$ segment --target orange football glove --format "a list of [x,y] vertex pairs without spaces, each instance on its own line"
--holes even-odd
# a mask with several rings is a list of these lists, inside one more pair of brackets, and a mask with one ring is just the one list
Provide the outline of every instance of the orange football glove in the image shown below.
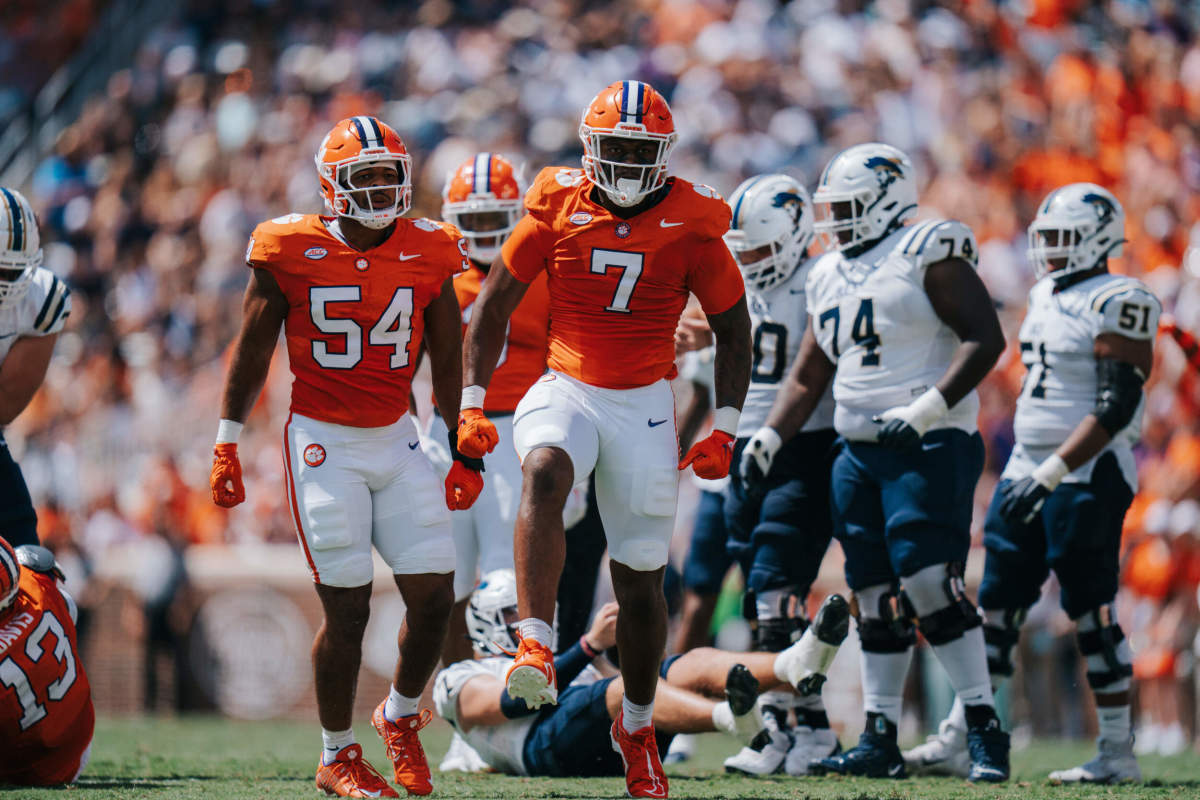
[[492,452],[500,440],[493,422],[488,420],[481,408],[467,408],[460,411],[457,435],[457,444],[459,452],[470,458],[481,458],[486,454]]
[[236,443],[220,443],[215,445],[213,465],[210,477],[210,484],[214,503],[220,507],[230,508],[245,501],[245,492],[242,477],[242,470],[239,459]]
[[697,477],[707,479],[718,479],[727,476],[730,468],[734,443],[734,438],[724,431],[714,430],[709,436],[693,445],[679,465],[680,471],[691,465]]
[[447,507],[451,510],[462,510],[470,508],[476,500],[483,489],[484,481],[481,473],[471,469],[459,461],[455,461],[452,466],[445,480],[446,498]]

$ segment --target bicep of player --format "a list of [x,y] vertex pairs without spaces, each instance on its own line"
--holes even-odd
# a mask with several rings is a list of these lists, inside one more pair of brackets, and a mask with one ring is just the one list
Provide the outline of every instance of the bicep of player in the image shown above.
[[461,314],[452,278],[445,278],[439,294],[425,309],[425,333],[423,345],[429,352],[433,390],[439,410],[451,430],[456,426],[462,383],[462,349]]
[[752,354],[749,314],[744,292],[731,307],[719,313],[708,313],[707,318],[715,339],[714,380],[715,405],[719,408],[729,406],[741,408],[749,385]]
[[810,316],[798,350],[797,358],[780,388],[765,424],[775,429],[785,442],[803,427],[833,378],[836,370],[836,364],[830,360],[819,345],[815,334],[813,318]]
[[711,316],[729,310],[742,298],[744,305],[745,289],[744,280],[725,243],[720,239],[707,239],[701,241],[687,256],[693,265],[688,274],[688,289],[698,298],[705,313]]
[[12,346],[0,367],[0,425],[8,425],[25,409],[44,379],[58,334],[24,337],[18,339]]
[[972,264],[958,257],[951,257],[929,264],[924,271],[924,288],[935,313],[960,339],[960,344],[938,386],[948,406],[953,407],[977,385],[992,368],[1004,350],[1004,338],[992,299]]
[[497,269],[494,265],[474,305],[464,344],[464,384],[487,387],[506,342],[506,331],[510,318],[529,287],[529,283],[522,280],[508,268]]
[[222,404],[222,418],[237,421],[243,421],[266,379],[267,373],[280,331],[289,310],[288,300],[272,274],[266,269],[254,267],[244,296],[242,326],[234,345],[234,349]]
[[494,726],[503,724],[510,720],[502,713],[500,697],[505,685],[498,679],[492,675],[480,674],[468,679],[459,691],[456,705],[457,721],[463,733],[477,726]]

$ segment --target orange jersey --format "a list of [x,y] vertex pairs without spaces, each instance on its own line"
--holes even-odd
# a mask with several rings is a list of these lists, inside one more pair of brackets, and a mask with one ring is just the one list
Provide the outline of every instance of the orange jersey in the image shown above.
[[77,632],[66,600],[58,589],[54,576],[22,568],[18,595],[0,623],[0,754],[0,784],[49,785],[70,781],[79,769],[80,758],[92,739],[95,718],[88,679],[78,656]]
[[550,320],[549,367],[597,387],[623,389],[643,386],[674,375],[674,331],[691,292],[696,294],[706,313],[726,312],[745,294],[741,273],[721,238],[729,228],[731,211],[723,199],[707,186],[671,177],[667,195],[657,205],[624,221],[589,198],[594,185],[577,169],[549,167],[540,172],[526,195],[527,213],[503,246],[504,263],[516,278],[529,283],[543,270],[549,273]]
[[[512,413],[527,390],[546,370],[549,318],[549,297],[545,275],[539,275],[530,284],[524,296],[510,318],[505,344],[487,390],[484,412]],[[479,268],[473,267],[455,278],[454,285],[463,316],[464,332],[470,319],[474,303],[481,291],[486,276]]]
[[393,423],[408,411],[410,387],[423,332],[424,310],[440,293],[444,280],[466,268],[465,242],[453,226],[424,219],[399,218],[392,234],[381,246],[360,253],[339,239],[326,226],[331,218],[293,214],[262,223],[254,231],[247,252],[247,264],[271,272],[291,306],[285,321],[286,341],[293,381],[291,411],[321,421],[357,427],[382,427]]

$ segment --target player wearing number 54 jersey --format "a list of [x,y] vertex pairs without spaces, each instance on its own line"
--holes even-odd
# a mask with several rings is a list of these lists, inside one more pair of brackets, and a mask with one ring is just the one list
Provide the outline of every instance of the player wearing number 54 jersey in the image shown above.
[[73,782],[88,761],[94,729],[94,712],[88,679],[78,657],[75,603],[58,584],[61,576],[51,552],[35,544],[14,548],[0,536],[0,755],[0,784],[47,786]]
[[839,152],[824,170],[814,197],[817,232],[833,250],[820,257],[806,280],[808,327],[797,359],[767,419],[747,448],[774,435],[785,442],[810,416],[831,379],[835,402],[834,425],[842,440],[831,476],[834,531],[845,552],[845,574],[855,597],[863,655],[862,668],[867,727],[855,749],[814,762],[809,771],[901,778],[905,768],[896,741],[904,680],[915,639],[914,621],[932,646],[967,709],[973,780],[998,781],[1008,777],[1008,736],[999,729],[988,679],[980,620],[963,591],[962,572],[969,546],[973,493],[983,465],[983,445],[975,426],[978,403],[973,390],[1003,351],[1003,337],[990,297],[975,271],[976,249],[971,229],[951,219],[905,225],[917,207],[915,177],[908,156],[891,146],[871,143]]
[[[497,445],[496,428],[483,416],[484,392],[499,356],[508,317],[536,276],[547,272],[550,304],[549,373],[532,386],[515,410],[513,443],[522,459],[523,489],[514,539],[522,643],[507,679],[507,691],[534,707],[557,698],[549,625],[564,557],[562,509],[571,486],[594,469],[597,502],[608,539],[613,585],[619,603],[639,612],[622,617],[617,630],[625,692],[621,715],[612,727],[613,743],[625,759],[627,788],[633,796],[666,797],[667,784],[656,749],[651,717],[658,665],[665,644],[666,618],[661,578],[673,525],[679,468],[692,464],[702,478],[726,475],[750,366],[749,322],[741,276],[721,238],[729,227],[730,209],[711,188],[668,176],[667,161],[676,138],[669,105],[652,87],[637,81],[620,81],[602,90],[584,111],[580,127],[584,169],[544,168],[525,197],[527,212],[505,244],[476,304],[467,335],[459,447],[477,457]],[[674,373],[674,332],[690,292],[697,295],[716,335],[716,420],[714,434],[697,444],[680,464],[670,380]]]
[[215,503],[230,507],[244,500],[236,436],[263,383],[282,324],[293,378],[291,411],[283,439],[289,505],[326,619],[312,648],[318,709],[325,750],[317,772],[317,786],[342,796],[396,796],[394,791],[362,757],[351,727],[351,713],[372,586],[372,545],[391,569],[407,607],[391,694],[376,710],[372,723],[384,739],[397,781],[413,795],[431,792],[429,771],[416,733],[430,718],[429,709],[418,715],[418,699],[439,658],[453,597],[454,550],[448,509],[469,507],[482,488],[481,462],[458,455],[445,482],[444,502],[433,467],[422,451],[408,407],[411,380],[422,339],[431,357],[433,387],[440,408],[452,415],[461,389],[461,322],[451,276],[466,268],[466,245],[453,226],[400,216],[409,208],[411,163],[400,136],[376,118],[363,116],[340,121],[323,141],[315,159],[329,216],[288,215],[257,226],[246,255],[252,273],[244,302],[244,316],[226,383],[211,482]]

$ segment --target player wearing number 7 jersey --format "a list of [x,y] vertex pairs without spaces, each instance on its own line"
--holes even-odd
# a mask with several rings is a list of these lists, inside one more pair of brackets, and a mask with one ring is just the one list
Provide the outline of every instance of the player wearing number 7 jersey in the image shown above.
[[[666,616],[661,584],[676,505],[678,469],[691,464],[701,477],[720,478],[728,472],[734,433],[750,375],[749,321],[741,275],[721,238],[730,225],[730,209],[711,188],[668,176],[667,161],[676,138],[669,105],[652,87],[637,81],[620,81],[601,91],[585,110],[580,128],[584,169],[544,168],[525,197],[527,212],[506,243],[476,304],[467,335],[459,448],[477,457],[496,445],[495,427],[483,417],[484,393],[498,358],[508,318],[533,279],[547,272],[550,301],[549,373],[532,386],[516,408],[513,443],[522,459],[523,488],[514,541],[522,643],[507,680],[507,692],[533,706],[557,700],[550,627],[565,547],[561,514],[570,486],[594,469],[597,501],[608,540],[612,577],[617,601],[639,613],[622,617],[617,632],[626,692],[621,714],[612,729],[613,741],[625,760],[627,787],[632,796],[666,797],[667,788],[650,723],[659,661],[665,644]],[[716,336],[716,418],[714,434],[697,444],[680,464],[670,379],[674,374],[674,331],[690,292],[698,297]]]
[[88,678],[78,657],[75,603],[58,583],[62,576],[51,552],[37,545],[25,545],[15,549],[0,536],[0,755],[0,785],[49,786],[73,782],[87,763],[91,748],[95,718]]
[[244,302],[244,316],[226,384],[211,481],[215,503],[229,507],[245,499],[236,449],[237,433],[264,381],[282,324],[293,378],[291,410],[283,441],[289,505],[326,619],[312,648],[317,697],[324,747],[316,784],[328,793],[346,796],[397,796],[384,779],[364,760],[351,728],[351,713],[372,586],[372,545],[390,568],[407,607],[391,694],[376,710],[372,723],[385,741],[396,779],[411,795],[431,792],[429,769],[416,732],[430,720],[429,709],[419,715],[418,699],[439,658],[453,599],[454,550],[448,509],[470,507],[482,486],[482,462],[457,454],[442,492],[407,409],[412,376],[422,339],[430,355],[434,393],[452,426],[461,388],[461,321],[451,277],[466,268],[466,246],[455,227],[421,219],[404,219],[411,197],[411,161],[397,132],[373,117],[361,116],[340,121],[323,141],[315,159],[329,216],[288,215],[257,226],[245,257],[252,271]]
[[984,449],[976,427],[978,404],[974,389],[1003,351],[1003,338],[993,305],[975,270],[976,250],[971,230],[960,222],[938,219],[907,226],[917,207],[916,181],[909,158],[895,147],[873,143],[854,146],[836,155],[825,168],[813,198],[817,214],[815,228],[831,250],[819,258],[807,280],[808,327],[796,361],[765,423],[785,442],[811,414],[831,379],[835,402],[834,425],[843,442],[831,472],[834,533],[844,549],[846,580],[853,592],[861,642],[866,729],[854,749],[813,762],[809,771],[900,778],[905,768],[896,740],[903,686],[917,626],[932,646],[966,708],[972,780],[997,781],[1008,778],[1008,735],[1000,730],[989,685],[980,619],[964,592],[962,574],[968,552],[974,488],[982,470]]

